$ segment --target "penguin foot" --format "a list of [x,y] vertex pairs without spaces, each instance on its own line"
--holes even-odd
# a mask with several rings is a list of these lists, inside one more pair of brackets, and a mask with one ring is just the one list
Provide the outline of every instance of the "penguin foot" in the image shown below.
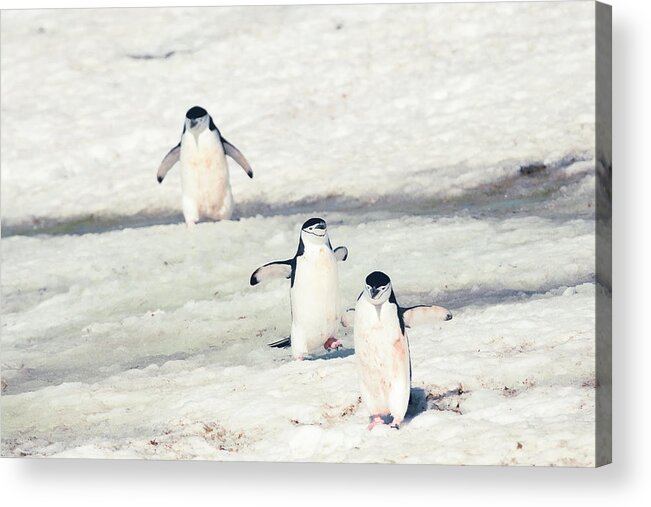
[[329,351],[336,350],[342,347],[343,347],[343,345],[341,341],[332,337],[331,337],[325,342],[324,347],[326,351]]
[[368,425],[367,429],[370,431],[376,426],[385,424],[384,423],[384,421],[382,417],[378,415],[374,416],[372,416],[372,420],[370,424]]

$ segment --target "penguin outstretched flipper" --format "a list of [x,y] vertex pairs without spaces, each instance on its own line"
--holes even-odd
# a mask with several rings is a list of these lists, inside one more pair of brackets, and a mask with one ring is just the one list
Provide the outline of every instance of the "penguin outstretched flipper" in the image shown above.
[[176,146],[169,151],[162,161],[157,172],[157,181],[161,183],[166,175],[173,166],[179,161],[180,157],[181,143],[179,142]]
[[[440,321],[448,321],[453,318],[452,313],[447,309],[443,307],[435,305],[430,306],[422,305],[406,308],[399,308],[400,315],[402,316],[405,327],[409,328],[420,325],[430,325]],[[352,308],[345,311],[341,317],[341,324],[345,327],[353,327],[355,316],[355,309]]]
[[420,325],[430,325],[440,321],[447,321],[452,319],[452,313],[446,308],[435,305],[430,306],[420,305],[408,308],[401,308],[403,319],[406,327],[412,327]]
[[286,337],[274,342],[268,344],[269,347],[280,348],[287,348],[291,346],[291,337]]
[[249,163],[243,154],[233,145],[225,139],[226,138],[221,137],[222,144],[225,154],[230,157],[238,163],[247,174],[251,178],[253,178],[253,172],[251,167]]
[[278,261],[272,262],[264,265],[254,271],[250,278],[250,285],[253,286],[263,281],[278,278],[291,278],[294,267],[293,258],[292,260]]
[[345,246],[341,246],[336,248],[335,248],[333,252],[337,261],[345,261],[347,258],[348,254],[348,250]]

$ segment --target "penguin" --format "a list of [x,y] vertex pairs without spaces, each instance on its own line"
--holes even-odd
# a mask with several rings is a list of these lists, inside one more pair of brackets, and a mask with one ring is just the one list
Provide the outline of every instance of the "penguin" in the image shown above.
[[368,430],[389,421],[392,427],[399,428],[404,419],[410,398],[411,386],[411,364],[409,343],[406,328],[434,321],[452,319],[452,314],[446,309],[439,306],[419,306],[408,308],[401,308],[397,302],[390,279],[384,272],[374,271],[366,277],[365,288],[358,298],[354,313],[354,347],[362,400],[370,415]]
[[327,351],[335,350],[343,345],[336,337],[340,318],[338,273],[337,262],[347,260],[348,250],[343,246],[333,249],[328,235],[326,222],[321,218],[311,218],[302,225],[299,240],[298,248],[294,257],[288,260],[271,262],[257,269],[250,277],[250,286],[272,278],[284,277],[290,279],[290,300],[292,319],[290,337],[268,344],[273,347],[291,347],[293,359],[302,360],[306,355],[314,353],[322,347]]
[[253,178],[253,172],[248,161],[240,151],[223,137],[208,112],[203,107],[195,106],[187,111],[183,130],[180,142],[168,152],[162,161],[157,173],[157,179],[160,184],[177,161],[181,161],[182,209],[186,224],[192,226],[202,218],[208,218],[214,220],[227,220],[231,218],[233,209],[233,200],[230,186],[228,165],[224,155],[229,156],[241,166],[250,178]]

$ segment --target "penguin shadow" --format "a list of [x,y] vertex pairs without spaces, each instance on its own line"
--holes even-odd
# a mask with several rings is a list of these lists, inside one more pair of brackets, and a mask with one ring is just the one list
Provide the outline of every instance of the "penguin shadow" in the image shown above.
[[348,357],[355,354],[354,349],[350,348],[344,348],[342,347],[336,350],[328,352],[322,355],[309,356],[305,358],[306,361],[329,360]]
[[461,406],[463,400],[468,391],[465,391],[460,384],[458,387],[446,390],[439,390],[431,388],[412,387],[409,401],[407,411],[403,422],[408,423],[419,415],[429,410],[446,411],[450,411],[459,415],[463,414]]

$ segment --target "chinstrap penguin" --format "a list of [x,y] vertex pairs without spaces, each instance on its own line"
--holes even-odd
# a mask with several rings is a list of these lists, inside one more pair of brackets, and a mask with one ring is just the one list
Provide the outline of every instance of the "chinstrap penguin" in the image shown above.
[[170,169],[179,161],[181,166],[182,200],[182,209],[186,224],[191,227],[202,218],[208,218],[214,220],[227,220],[231,218],[233,209],[233,201],[229,177],[228,165],[225,156],[229,156],[241,166],[250,178],[254,177],[252,169],[243,154],[223,137],[206,110],[198,106],[187,110],[181,140],[163,159],[157,173],[157,179],[160,184]]
[[257,269],[250,278],[250,284],[255,285],[268,279],[281,277],[290,279],[290,298],[292,321],[290,336],[268,345],[275,347],[285,347],[291,345],[293,358],[300,360],[323,347],[328,351],[336,349],[341,346],[341,341],[336,338],[340,317],[338,272],[337,261],[345,261],[349,251],[343,246],[333,249],[328,235],[326,223],[322,218],[311,218],[304,223],[301,229],[297,252],[293,258],[287,260],[271,262]]
[[401,308],[396,301],[390,278],[383,272],[376,271],[366,276],[366,285],[357,302],[354,313],[354,346],[362,400],[370,415],[369,430],[390,420],[392,427],[399,428],[404,419],[410,398],[411,384],[411,364],[409,344],[406,329],[414,325],[443,320],[451,320],[452,314],[446,309],[439,306],[419,306],[408,308]]

